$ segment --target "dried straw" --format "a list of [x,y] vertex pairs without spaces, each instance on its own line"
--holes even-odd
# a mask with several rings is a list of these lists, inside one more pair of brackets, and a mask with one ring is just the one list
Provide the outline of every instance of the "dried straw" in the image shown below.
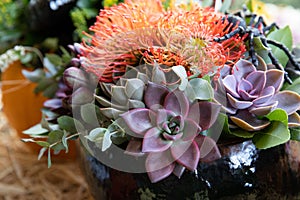
[[33,200],[37,199],[54,200],[66,199],[79,200],[93,200],[89,193],[87,184],[81,172],[77,161],[55,162],[48,170],[45,158],[39,161],[37,159],[37,154],[32,153],[25,144],[20,141],[16,134],[8,125],[6,120],[1,111],[1,104],[0,107],[0,200],[19,200]]

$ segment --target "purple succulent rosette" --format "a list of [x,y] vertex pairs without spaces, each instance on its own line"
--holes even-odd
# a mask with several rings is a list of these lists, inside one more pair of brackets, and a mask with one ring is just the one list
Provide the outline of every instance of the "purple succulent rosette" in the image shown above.
[[[206,101],[200,102],[196,101],[191,103],[186,95],[178,89],[171,91],[165,86],[149,82],[144,95],[145,108],[136,108],[124,113],[121,115],[128,127],[136,135],[128,144],[126,151],[135,155],[147,153],[146,164],[146,169],[152,182],[156,182],[169,176],[172,172],[180,178],[185,168],[194,172],[198,164],[201,157],[201,147],[205,136],[201,135],[201,131],[207,130],[216,120],[221,107],[219,104]],[[211,149],[216,148],[216,145],[213,140],[207,137],[206,145],[210,145]],[[213,155],[216,159],[220,155],[217,149]],[[203,158],[205,153],[202,153]]]
[[[300,96],[295,92],[288,90],[281,90],[284,82],[284,72],[278,69],[268,68],[264,61],[261,60],[260,64],[256,69],[251,62],[241,59],[232,68],[225,66],[221,71],[221,75],[216,85],[215,100],[220,103],[227,114],[231,130],[236,130],[236,128],[243,130],[242,134],[235,134],[239,136],[250,138],[255,138],[257,133],[267,135],[269,138],[278,136],[279,140],[268,144],[266,137],[263,138],[266,144],[256,146],[263,148],[268,148],[285,142],[290,139],[290,132],[287,127],[299,127],[300,123],[300,118],[297,112],[300,107]],[[281,123],[285,125],[286,128],[282,128],[282,133],[278,133],[281,128]],[[274,122],[277,121],[276,127],[274,127]]]
[[[300,96],[296,93],[288,90],[280,91],[284,81],[284,72],[277,69],[267,69],[267,66],[262,63],[258,70],[253,64],[248,61],[242,59],[236,63],[233,68],[225,67],[221,70],[221,76],[218,83],[218,90],[215,96],[216,101],[222,104],[224,108],[229,115],[233,123],[245,130],[250,131],[257,131],[265,128],[271,123],[267,120],[261,120],[256,116],[264,116],[268,114],[272,111],[279,108],[284,110],[289,115],[297,114],[295,113],[300,107]],[[225,91],[226,101],[219,97],[224,97],[224,93]]]

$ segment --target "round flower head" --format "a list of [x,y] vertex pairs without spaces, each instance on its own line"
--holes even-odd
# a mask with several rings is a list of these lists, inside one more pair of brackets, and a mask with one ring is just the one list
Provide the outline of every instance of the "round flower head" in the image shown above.
[[245,47],[242,40],[239,36],[234,37],[221,43],[215,42],[213,38],[222,36],[229,32],[232,28],[227,21],[223,19],[224,15],[216,12],[212,9],[205,9],[197,6],[193,6],[189,9],[183,8],[174,8],[167,11],[163,9],[161,2],[147,0],[142,2],[132,1],[128,1],[108,9],[102,10],[97,18],[97,22],[89,29],[94,32],[94,36],[88,35],[91,39],[90,44],[83,42],[81,54],[82,64],[85,69],[94,73],[99,77],[100,81],[111,82],[125,73],[126,65],[137,66],[144,63],[157,63],[166,65],[170,67],[180,65],[185,66],[188,75],[196,75],[203,76],[207,74],[211,74],[218,73],[219,69],[226,63],[232,65],[240,58],[245,51]]

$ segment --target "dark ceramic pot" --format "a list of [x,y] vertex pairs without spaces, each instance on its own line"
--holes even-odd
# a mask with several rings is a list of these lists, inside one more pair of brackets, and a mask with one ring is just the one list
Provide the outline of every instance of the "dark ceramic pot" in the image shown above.
[[179,180],[174,174],[157,183],[151,183],[148,178],[147,174],[143,173],[139,174],[122,172],[105,166],[96,159],[83,151],[81,153],[81,160],[82,168],[88,182],[92,194],[97,200],[114,199],[119,200],[124,199],[133,200],[138,199],[145,200],[168,199],[172,200],[177,199],[280,199],[300,199],[300,143],[294,142],[265,150],[257,150],[251,141],[247,141],[233,145],[219,145],[222,154],[222,158],[212,163],[206,164],[202,163],[198,165],[197,173],[186,171]]

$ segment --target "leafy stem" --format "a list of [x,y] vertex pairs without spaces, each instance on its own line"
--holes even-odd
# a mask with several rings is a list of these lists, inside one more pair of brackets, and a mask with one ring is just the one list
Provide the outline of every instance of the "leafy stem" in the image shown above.
[[[49,145],[49,148],[52,148],[56,145],[63,143],[63,140],[58,140],[58,141],[53,143]],[[65,140],[68,140],[73,138],[74,137],[81,135],[81,133],[75,133],[77,134],[73,134],[65,138]]]

